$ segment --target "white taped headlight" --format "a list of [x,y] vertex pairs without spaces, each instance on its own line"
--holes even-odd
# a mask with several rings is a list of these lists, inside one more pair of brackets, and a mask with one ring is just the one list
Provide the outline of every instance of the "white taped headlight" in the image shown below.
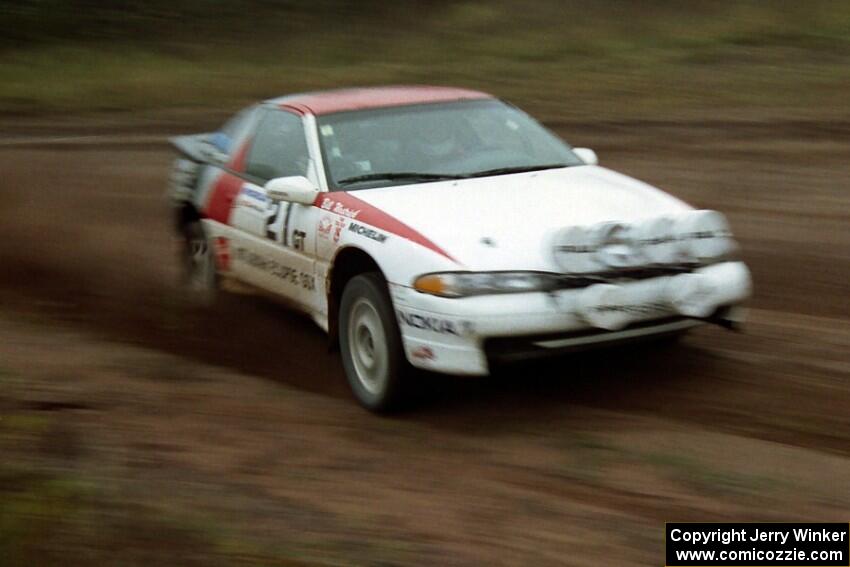
[[555,262],[563,272],[576,274],[597,272],[604,268],[597,255],[600,244],[600,234],[589,227],[574,226],[562,229],[555,234],[553,248]]
[[575,274],[591,273],[614,269],[630,268],[642,265],[644,261],[632,240],[632,229],[628,224],[617,222],[604,222],[592,226],[582,227],[568,227],[555,234],[554,257],[559,268],[565,272]]
[[595,241],[599,242],[599,248],[597,255],[599,262],[607,268],[616,269],[633,268],[644,264],[645,260],[635,244],[633,236],[633,227],[620,222],[608,222],[595,226],[592,230]]
[[562,229],[553,236],[553,257],[560,270],[572,274],[588,274],[613,270],[617,271],[644,267],[711,262],[730,257],[737,249],[726,218],[719,212],[707,210],[693,210],[674,215],[665,215],[644,219],[631,224],[620,222],[605,222],[590,226],[575,226]]
[[695,261],[702,262],[719,258],[730,254],[736,250],[736,245],[733,239],[729,225],[724,215],[716,211],[704,210],[688,211],[676,220],[676,230],[682,252]]
[[666,216],[661,216],[641,221],[632,228],[631,235],[635,245],[649,264],[672,264],[682,261],[681,245],[676,234],[676,224],[673,218]]

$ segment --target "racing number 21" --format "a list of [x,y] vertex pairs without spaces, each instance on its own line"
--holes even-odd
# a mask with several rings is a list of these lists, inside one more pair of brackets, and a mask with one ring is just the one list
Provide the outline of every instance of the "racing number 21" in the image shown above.
[[280,216],[281,210],[281,203],[276,201],[271,201],[268,206],[265,219],[265,234],[268,239],[278,242],[281,240],[279,236],[281,231],[276,231],[274,226],[277,222]]

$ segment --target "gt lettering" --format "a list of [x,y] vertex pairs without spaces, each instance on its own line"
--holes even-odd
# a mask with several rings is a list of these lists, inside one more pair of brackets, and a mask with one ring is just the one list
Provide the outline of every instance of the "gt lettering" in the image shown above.
[[293,230],[293,248],[300,251],[304,251],[304,243],[306,236],[306,232],[299,230]]

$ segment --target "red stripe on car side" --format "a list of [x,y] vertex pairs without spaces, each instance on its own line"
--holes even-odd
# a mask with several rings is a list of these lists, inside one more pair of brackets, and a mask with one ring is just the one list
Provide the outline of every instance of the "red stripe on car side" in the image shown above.
[[321,193],[313,204],[319,208],[375,227],[416,243],[437,253],[454,262],[459,263],[451,255],[417,231],[394,217],[346,192]]
[[244,181],[234,175],[224,172],[219,177],[214,183],[204,212],[207,218],[226,224],[228,223],[229,218],[235,197],[239,193]]
[[243,142],[237,151],[233,155],[228,165],[228,168],[234,171],[243,172],[245,167],[248,151],[250,148],[252,140],[249,138]]
[[[227,224],[235,197],[242,185],[243,180],[225,170],[213,183],[204,212],[207,218]],[[227,165],[228,169],[240,173],[244,171],[248,152],[251,146],[251,137],[243,142],[233,154]]]

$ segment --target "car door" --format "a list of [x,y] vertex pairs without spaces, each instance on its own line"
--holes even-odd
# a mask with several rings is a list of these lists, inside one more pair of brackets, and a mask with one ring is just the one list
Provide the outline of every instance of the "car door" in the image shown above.
[[233,229],[232,271],[238,279],[294,301],[311,311],[317,307],[317,293],[315,281],[315,230],[311,230],[310,222],[315,222],[317,214],[313,206],[269,200],[264,186],[269,180],[280,177],[305,176],[318,186],[315,163],[308,150],[305,133],[305,125],[300,115],[276,108],[267,108],[262,112],[246,158],[243,184],[235,198],[230,220]]

